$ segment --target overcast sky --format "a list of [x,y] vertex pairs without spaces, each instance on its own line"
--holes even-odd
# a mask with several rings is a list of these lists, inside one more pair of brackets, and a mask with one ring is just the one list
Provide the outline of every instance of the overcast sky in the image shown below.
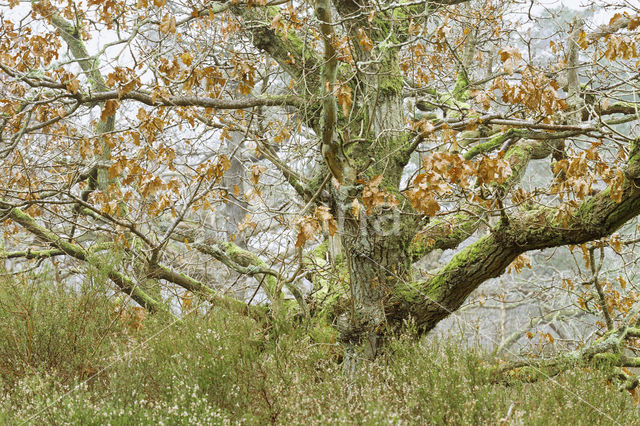
[[[531,10],[531,16],[538,16],[544,13],[545,9],[555,9],[563,5],[572,9],[578,10],[586,7],[601,6],[607,3],[621,3],[626,0],[613,1],[601,0],[535,0],[535,4]],[[18,6],[13,9],[9,10],[3,0],[3,5],[0,9],[0,12],[14,21],[18,22],[28,14],[31,6],[29,1],[23,1]],[[98,37],[94,33],[94,37],[86,43],[89,52],[94,52],[99,51],[104,44],[116,39],[114,31],[102,31]],[[608,22],[614,11],[601,9],[593,17],[592,25],[599,25]],[[530,0],[515,0],[521,4],[523,13],[528,13],[530,5]],[[122,59],[127,60],[128,52],[124,51]],[[121,47],[116,47],[115,50],[120,51]],[[110,67],[103,62],[103,66]],[[635,2],[639,0],[629,0]]]

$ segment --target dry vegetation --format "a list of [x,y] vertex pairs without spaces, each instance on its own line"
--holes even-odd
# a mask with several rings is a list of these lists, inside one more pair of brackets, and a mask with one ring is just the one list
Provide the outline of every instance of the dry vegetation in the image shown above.
[[259,424],[398,423],[433,424],[548,424],[550,418],[557,424],[640,424],[633,394],[617,391],[609,381],[609,368],[576,368],[549,379],[532,383],[495,381],[496,360],[485,354],[443,342],[416,339],[410,325],[376,361],[365,363],[348,385],[340,367],[342,352],[331,329],[277,320],[269,326],[221,309],[211,308],[187,315],[178,322],[159,313],[145,318],[141,324],[132,324],[123,313],[130,308],[116,306],[99,280],[88,280],[78,292],[70,292],[39,275],[2,282],[0,297],[0,424],[210,424],[233,423]]

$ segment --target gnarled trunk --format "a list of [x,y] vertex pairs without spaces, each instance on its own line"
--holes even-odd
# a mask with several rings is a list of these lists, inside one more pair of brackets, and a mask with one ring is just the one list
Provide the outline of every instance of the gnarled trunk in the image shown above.
[[[344,342],[353,345],[364,344],[363,350],[368,357],[376,356],[381,336],[396,326],[387,322],[388,310],[387,305],[391,295],[395,293],[398,284],[411,279],[411,262],[408,253],[411,236],[406,230],[392,219],[401,220],[399,215],[395,214],[390,219],[382,215],[368,216],[362,211],[359,218],[351,217],[345,220],[342,237],[349,272],[352,304],[348,320],[348,327],[341,329]],[[387,229],[381,224],[387,224]]]

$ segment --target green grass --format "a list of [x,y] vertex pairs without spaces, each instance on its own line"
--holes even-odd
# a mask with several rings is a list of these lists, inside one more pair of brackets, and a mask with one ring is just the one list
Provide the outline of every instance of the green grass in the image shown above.
[[104,286],[87,282],[79,291],[71,291],[41,277],[27,277],[20,280],[0,280],[0,424],[96,424],[209,424],[234,423],[331,424],[338,423],[383,424],[393,423],[473,425],[480,424],[561,424],[582,425],[605,424],[640,424],[640,412],[628,393],[620,393],[607,383],[605,372],[574,370],[538,383],[493,384],[488,367],[496,364],[488,355],[458,348],[445,342],[433,343],[406,336],[391,342],[384,355],[373,362],[364,362],[351,383],[341,373],[341,348],[333,342],[333,333],[326,328],[311,329],[281,321],[274,325],[258,324],[254,320],[216,308],[186,318],[177,324],[162,316],[146,318],[141,329],[132,329],[122,318]]

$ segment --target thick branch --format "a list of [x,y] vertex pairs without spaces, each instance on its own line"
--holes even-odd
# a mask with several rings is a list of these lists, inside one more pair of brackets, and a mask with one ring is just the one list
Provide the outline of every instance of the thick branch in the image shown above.
[[193,106],[206,108],[223,109],[242,109],[263,106],[301,106],[303,103],[302,99],[296,96],[285,95],[279,96],[269,96],[241,99],[218,99],[206,97],[188,96],[157,96],[141,91],[133,91],[126,94],[121,94],[116,90],[75,96],[81,103],[89,103],[102,102],[110,99],[131,100],[135,100],[150,106]]
[[257,255],[247,250],[245,250],[230,242],[219,243],[210,239],[203,242],[198,240],[196,229],[181,227],[171,236],[175,241],[182,242],[187,241],[200,252],[210,256],[239,273],[260,278],[264,276],[265,288],[266,292],[273,304],[281,297],[279,284],[284,284],[295,298],[298,304],[305,314],[307,313],[306,303],[301,292],[293,282],[295,276],[291,279],[285,279],[279,272],[267,267],[265,262]]
[[62,38],[66,43],[74,58],[78,63],[85,74],[93,90],[99,92],[109,90],[99,69],[99,63],[98,59],[90,56],[80,36],[81,34],[80,28],[77,28],[60,16],[55,14],[50,17],[50,21],[59,31]]
[[[3,203],[0,206],[7,209],[6,215],[28,231],[56,248],[51,250],[16,252],[6,254],[15,257],[19,255],[29,258],[54,256],[64,254],[69,255],[81,261],[92,262],[92,255],[97,249],[86,250],[80,246],[64,240],[52,232],[37,224],[33,218],[19,208],[13,208]],[[248,308],[251,313],[258,315],[258,312],[247,307],[245,303],[231,298],[219,295],[212,289],[198,281],[186,275],[176,272],[160,263],[149,268],[148,277],[162,279],[176,284],[214,303],[239,312],[246,312]],[[167,310],[162,304],[152,298],[136,285],[134,281],[110,267],[107,276],[125,293],[142,306],[153,312]],[[98,248],[103,246],[97,244]]]
[[[105,88],[104,90],[88,93],[69,94],[68,97],[72,97],[82,104],[92,104],[101,103],[108,100],[134,100],[150,106],[188,106],[219,109],[243,109],[262,106],[296,106],[300,107],[304,105],[304,100],[297,96],[288,95],[272,96],[266,96],[238,99],[221,99],[186,95],[182,96],[164,96],[143,91],[136,90],[126,93],[122,93],[117,90],[109,90]],[[46,87],[52,89],[68,90],[66,84],[48,81],[25,76],[7,67],[0,63],[0,68],[10,76],[24,82],[32,87]]]
[[[51,23],[59,30],[63,39],[67,44],[74,58],[78,63],[87,77],[93,91],[107,91],[108,89],[103,76],[99,69],[99,61],[97,57],[90,57],[82,39],[80,29],[75,27],[57,14],[53,14],[50,18]],[[101,119],[96,126],[96,133],[101,139],[101,151],[97,156],[99,160],[106,161],[111,157],[109,144],[100,136],[107,133],[113,132],[115,128],[115,116],[111,115],[104,120]],[[105,189],[109,182],[109,176],[106,168],[100,168],[95,182],[89,181],[90,190],[95,189],[96,185],[101,189]]]
[[67,254],[64,251],[59,249],[39,250],[35,250],[27,249],[27,250],[8,252],[0,252],[0,258],[4,258],[8,259],[13,258],[38,259],[44,259],[58,256]]
[[345,177],[345,161],[343,153],[343,149],[334,132],[338,120],[337,113],[337,105],[334,92],[336,88],[337,67],[338,63],[337,58],[337,53],[333,46],[336,38],[332,24],[330,4],[329,0],[316,0],[316,14],[320,23],[320,28],[324,43],[324,61],[323,76],[324,90],[321,151],[324,158],[332,174],[338,181],[342,183]]
[[267,145],[260,143],[257,148],[258,152],[264,156],[269,161],[281,172],[287,181],[300,197],[306,201],[309,201],[314,194],[302,177],[281,161],[276,153]]
[[295,80],[300,83],[297,87],[304,87],[303,94],[316,94],[320,86],[320,80],[317,75],[321,65],[321,60],[311,46],[296,33],[291,30],[287,31],[286,36],[280,36],[272,26],[272,22],[280,11],[277,7],[269,7],[265,8],[253,7],[249,8],[243,5],[236,4],[230,6],[230,10],[245,21],[245,26],[252,35],[252,42],[255,47],[264,51],[277,62],[280,67],[284,70]]
[[570,35],[568,42],[566,60],[566,68],[568,92],[567,102],[571,111],[568,115],[568,122],[571,124],[576,124],[580,122],[581,116],[580,111],[583,106],[580,96],[580,85],[578,73],[579,59],[579,50],[578,39],[583,27],[583,21],[579,18],[574,19],[574,28]]
[[[67,254],[79,260],[90,262],[92,255],[80,246],[66,241],[47,229],[37,224],[33,218],[19,208],[12,207],[1,201],[0,206],[5,209],[5,214],[11,219],[42,240],[48,243]],[[108,268],[108,276],[122,291],[128,295],[139,304],[152,312],[159,311],[166,311],[166,308],[159,302],[152,298],[136,285],[136,283],[113,268]]]
[[392,297],[391,305],[395,305],[390,315],[405,318],[410,315],[415,319],[422,330],[426,331],[432,328],[442,319],[458,308],[470,293],[486,280],[501,275],[509,264],[519,255],[527,251],[571,244],[577,245],[610,235],[632,218],[640,214],[640,157],[637,153],[631,158],[625,174],[626,178],[621,188],[622,194],[621,202],[617,203],[611,196],[610,188],[584,200],[565,223],[560,223],[557,208],[544,208],[520,212],[501,222],[490,233],[461,251],[431,279],[422,283],[405,283],[402,294],[411,293],[411,303],[407,303],[406,297]]
[[221,306],[232,311],[244,314],[248,314],[256,319],[260,319],[264,316],[262,311],[256,307],[250,306],[239,300],[221,295],[201,282],[185,274],[177,272],[162,264],[158,264],[149,268],[148,273],[149,277],[164,280],[176,284],[189,291],[216,305]]
[[587,39],[590,41],[594,41],[600,38],[605,37],[616,32],[621,30],[627,27],[631,23],[632,19],[638,19],[640,18],[639,14],[632,18],[625,15],[623,15],[610,24],[604,24],[600,26],[593,32],[587,34]]
[[[499,379],[507,375],[512,378],[529,381],[533,381],[547,378],[580,364],[585,365],[591,363],[601,363],[609,366],[622,367],[638,367],[640,359],[623,354],[624,345],[627,339],[634,337],[636,329],[625,324],[608,332],[594,342],[580,349],[565,353],[555,357],[546,359],[532,359],[516,361],[496,369],[496,378]],[[625,373],[621,375],[622,384],[621,389],[631,389],[638,385],[638,379]]]
[[[482,208],[468,204],[462,211],[431,221],[424,229],[419,232],[412,248],[412,254],[414,262],[429,252],[436,249],[453,249],[471,236],[476,231],[482,220],[484,214]],[[520,140],[510,146],[504,157],[508,162],[512,172],[510,177],[501,185],[495,188],[496,197],[502,198],[518,185],[522,178],[530,161],[547,157],[553,152],[553,145],[546,141]],[[511,137],[518,138],[518,130],[512,129],[505,133],[497,136],[497,142],[492,138],[491,143],[502,144]],[[510,137],[498,138],[506,135]]]

